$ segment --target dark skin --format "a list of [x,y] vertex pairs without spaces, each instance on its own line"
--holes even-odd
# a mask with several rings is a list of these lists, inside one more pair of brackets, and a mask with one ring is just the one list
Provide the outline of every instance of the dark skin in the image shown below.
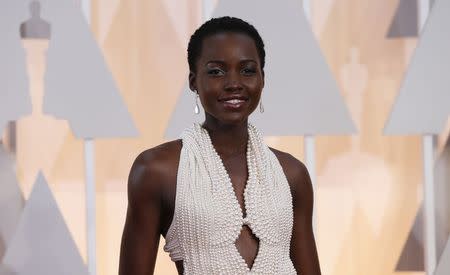
[[[205,38],[202,45],[202,51],[196,65],[196,71],[189,74],[190,89],[198,92],[205,111],[205,121],[202,126],[209,132],[212,143],[222,160],[229,175],[244,216],[246,215],[243,194],[247,178],[246,147],[248,136],[247,128],[249,115],[257,108],[264,84],[264,75],[254,41],[248,35],[237,33],[220,33]],[[175,140],[142,152],[136,159],[130,171],[128,186],[128,196],[129,202],[122,240],[119,275],[151,275],[154,270],[160,236],[165,236],[173,218],[176,190],[176,178],[182,144],[180,140]],[[321,275],[312,226],[313,192],[310,177],[304,165],[291,155],[271,148],[278,159],[288,180],[293,198],[294,221],[290,251],[292,261],[296,270],[304,275]],[[258,253],[259,241],[248,226],[244,226],[235,244],[250,269]],[[234,110],[224,107],[223,100],[232,95],[239,95],[246,99],[243,106]],[[183,264],[181,260],[175,263],[179,274],[183,274]]]

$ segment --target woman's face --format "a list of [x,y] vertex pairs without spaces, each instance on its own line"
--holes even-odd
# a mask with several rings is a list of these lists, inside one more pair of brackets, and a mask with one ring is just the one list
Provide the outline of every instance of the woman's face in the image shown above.
[[212,35],[205,38],[202,45],[202,50],[196,64],[196,72],[191,72],[189,77],[190,83],[190,89],[198,91],[200,99],[206,113],[207,119],[214,119],[223,124],[237,124],[246,121],[249,115],[255,110],[258,105],[262,90],[264,86],[264,74],[261,69],[259,55],[255,44],[252,38],[245,34],[229,32],[225,32]]

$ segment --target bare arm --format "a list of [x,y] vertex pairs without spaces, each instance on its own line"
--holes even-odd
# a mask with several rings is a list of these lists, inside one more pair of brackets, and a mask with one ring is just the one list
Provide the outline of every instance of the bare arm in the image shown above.
[[308,171],[304,165],[300,163],[298,173],[294,182],[295,186],[295,190],[293,195],[294,213],[294,225],[292,233],[291,248],[291,257],[297,271],[304,275],[319,275],[321,274],[320,270],[319,259],[317,255],[316,243],[314,239],[314,234],[312,226],[312,218],[314,199],[312,186]]
[[290,252],[292,261],[297,272],[302,275],[321,275],[319,262],[312,226],[313,200],[313,190],[309,174],[304,164],[289,154],[272,149],[277,156],[282,166],[290,185],[293,199],[294,220]]
[[296,270],[303,275],[320,275],[321,273],[314,236],[312,225],[313,203],[313,190],[309,174],[305,166],[298,161],[297,167],[295,170],[292,182],[294,186],[293,191],[294,224],[291,243],[291,257]]
[[131,169],[128,181],[128,205],[127,214],[122,239],[120,255],[119,275],[149,275],[153,274],[157,255],[160,236],[161,196],[161,190],[158,178],[158,169],[150,164],[149,157],[145,152],[137,157]]

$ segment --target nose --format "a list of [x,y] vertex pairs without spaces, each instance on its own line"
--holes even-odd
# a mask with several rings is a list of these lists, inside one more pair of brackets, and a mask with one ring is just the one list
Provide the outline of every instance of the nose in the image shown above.
[[226,91],[233,91],[242,90],[243,87],[241,81],[240,74],[235,72],[229,72],[227,75],[225,83],[225,87],[224,87]]

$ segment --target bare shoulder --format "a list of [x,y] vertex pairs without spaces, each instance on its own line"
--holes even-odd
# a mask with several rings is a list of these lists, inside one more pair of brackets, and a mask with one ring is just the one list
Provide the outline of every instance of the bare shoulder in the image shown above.
[[143,151],[137,156],[130,170],[128,181],[128,191],[130,203],[135,200],[138,202],[143,200],[147,200],[151,196],[161,195],[166,189],[168,184],[175,183],[176,181],[176,173],[178,166],[182,144],[181,140],[174,140]]
[[273,153],[274,153],[281,165],[285,173],[285,174],[289,181],[296,181],[294,182],[303,181],[307,176],[309,179],[309,174],[305,165],[299,160],[290,154],[285,152],[283,152],[273,148],[270,148]]
[[149,171],[157,173],[165,172],[168,168],[172,168],[173,165],[178,163],[181,150],[182,144],[181,140],[176,140],[167,142],[152,148],[146,150],[140,153],[136,158],[135,163],[143,166]]
[[[167,194],[168,186],[176,186],[176,177],[173,172],[177,168],[177,164],[181,148],[181,141],[177,140],[171,142],[165,143],[153,148],[144,151],[137,156],[131,168],[128,179],[128,202],[127,215],[123,232],[120,256],[119,274],[153,274],[160,236],[166,224],[167,211],[164,205],[164,197]],[[174,195],[173,191],[170,195]]]
[[299,160],[290,154],[273,148],[270,148],[277,158],[279,162],[282,167],[288,181],[292,192],[295,198],[296,195],[304,195],[310,193],[309,189],[311,189],[311,180],[307,169],[305,165]]

